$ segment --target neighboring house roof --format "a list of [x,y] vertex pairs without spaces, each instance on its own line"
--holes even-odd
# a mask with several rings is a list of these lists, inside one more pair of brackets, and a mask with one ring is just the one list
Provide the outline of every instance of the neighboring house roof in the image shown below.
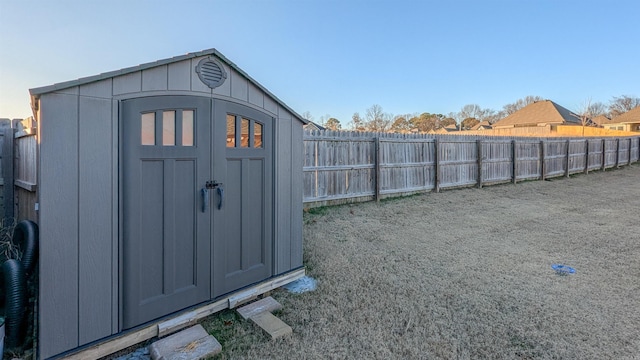
[[470,130],[480,130],[491,129],[492,127],[488,120],[483,120],[471,128]]
[[610,119],[604,115],[600,115],[590,120],[595,124],[601,126],[611,123],[611,119]]
[[326,128],[314,122],[306,120],[308,121],[308,123],[304,125],[304,128],[308,130],[326,130]]
[[580,117],[576,114],[565,108],[549,100],[535,102],[530,104],[499,121],[493,124],[493,128],[508,127],[515,127],[534,126],[550,124],[581,124]]
[[453,125],[448,125],[444,127],[442,127],[436,130],[432,130],[427,133],[431,134],[441,134],[453,132],[456,132],[460,130],[457,124],[451,124]]
[[264,87],[246,73],[217,50],[213,48],[210,49],[156,61],[122,69],[103,73],[98,75],[86,77],[75,80],[58,83],[52,85],[35,88],[29,90],[32,97],[35,98],[42,94],[90,83],[114,77],[128,74],[159,66],[170,64],[185,60],[204,56],[213,55],[246,78],[250,82],[258,88],[284,108],[300,119],[305,123],[309,122]]
[[640,106],[637,107],[610,120],[608,124],[612,124],[633,123],[639,123],[640,121]]

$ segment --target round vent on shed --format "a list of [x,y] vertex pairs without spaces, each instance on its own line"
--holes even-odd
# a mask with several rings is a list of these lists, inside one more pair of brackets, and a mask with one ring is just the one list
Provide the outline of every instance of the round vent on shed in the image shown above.
[[215,88],[223,84],[226,78],[227,78],[227,74],[222,65],[216,60],[212,58],[205,58],[200,61],[196,67],[196,71],[201,81],[209,87],[211,88]]

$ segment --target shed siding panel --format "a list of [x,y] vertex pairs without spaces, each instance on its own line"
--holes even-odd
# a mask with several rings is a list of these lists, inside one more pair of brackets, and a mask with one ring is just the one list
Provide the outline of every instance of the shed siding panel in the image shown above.
[[291,258],[290,254],[291,244],[291,220],[292,184],[291,180],[292,162],[291,157],[292,141],[291,137],[292,131],[292,118],[278,118],[276,126],[277,131],[276,138],[277,138],[276,171],[277,184],[276,189],[276,222],[275,261],[276,259],[275,271],[276,275],[288,271],[291,267]]
[[48,94],[41,97],[40,130],[41,135],[39,196],[40,200],[40,225],[43,230],[40,235],[40,247],[39,342],[41,358],[46,358],[78,346],[78,182],[78,96],[59,94]]
[[168,90],[180,90],[189,91],[191,88],[191,79],[190,74],[191,68],[191,64],[190,60],[173,63],[168,65]]
[[230,74],[231,90],[231,97],[240,100],[247,102],[248,100],[248,80],[243,76],[237,72],[232,69]]
[[112,315],[112,232],[111,211],[113,207],[111,193],[112,187],[111,148],[112,132],[111,99],[81,98],[79,105],[79,171],[81,175],[79,179],[79,238],[83,240],[79,242],[79,341],[80,345],[111,335]]
[[80,95],[83,96],[95,97],[104,98],[111,98],[113,89],[112,80],[111,78],[100,81],[91,83],[80,86]]
[[223,63],[223,67],[226,72],[228,78],[224,81],[222,85],[213,89],[213,94],[229,97],[231,96],[231,85],[230,72],[232,71],[229,66]]
[[264,93],[254,85],[251,83],[248,84],[249,88],[249,95],[248,93],[249,101],[250,103],[259,106],[260,108],[264,108]]
[[276,102],[269,96],[265,96],[264,99],[264,109],[274,114],[277,114],[278,112],[278,106]]
[[67,88],[64,89],[56,90],[55,93],[71,95],[78,95],[79,93],[79,88],[78,86],[75,86]]
[[168,79],[168,73],[167,66],[162,66],[156,67],[142,71],[142,91],[158,91],[167,90]]
[[119,292],[120,285],[119,281],[120,277],[121,261],[119,253],[119,239],[122,239],[119,228],[120,220],[119,187],[119,106],[119,102],[112,99],[112,110],[111,114],[112,118],[112,128],[111,155],[112,167],[111,180],[112,225],[112,247],[111,251],[112,263],[111,275],[113,280],[112,283],[112,334],[119,332],[119,318],[120,290]]
[[200,58],[195,58],[191,60],[191,67],[190,71],[191,77],[191,90],[195,92],[202,92],[206,93],[211,94],[211,89],[200,80],[196,71],[196,67],[201,59],[206,57],[198,57]]
[[141,71],[136,72],[113,78],[113,95],[118,95],[130,93],[141,92]]
[[292,184],[291,189],[291,214],[290,218],[291,234],[291,268],[296,268],[302,266],[303,262],[302,225],[303,221],[302,217],[303,213],[303,183],[302,179],[303,171],[303,134],[302,123],[294,119],[292,122],[292,131],[291,136],[292,142],[290,154],[292,154],[291,177]]

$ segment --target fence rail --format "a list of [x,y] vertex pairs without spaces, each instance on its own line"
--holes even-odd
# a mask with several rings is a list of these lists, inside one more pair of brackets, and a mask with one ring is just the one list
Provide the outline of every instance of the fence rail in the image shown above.
[[470,186],[482,186],[500,183],[549,178],[608,169],[637,162],[640,157],[640,137],[572,138],[546,138],[444,135],[414,135],[325,131],[306,131],[304,135],[304,202],[309,206],[333,204],[348,201],[366,201],[416,192]]

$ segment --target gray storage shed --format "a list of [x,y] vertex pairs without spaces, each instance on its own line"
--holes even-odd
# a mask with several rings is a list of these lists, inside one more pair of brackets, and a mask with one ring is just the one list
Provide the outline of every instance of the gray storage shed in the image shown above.
[[144,330],[139,340],[159,334],[154,327],[169,315],[217,302],[224,304],[253,286],[253,293],[270,289],[255,284],[280,285],[295,278],[286,275],[302,271],[302,127],[307,121],[213,48],[212,49],[31,90],[33,112],[39,124],[39,218],[40,234],[39,323],[38,342],[40,359],[73,352]]

